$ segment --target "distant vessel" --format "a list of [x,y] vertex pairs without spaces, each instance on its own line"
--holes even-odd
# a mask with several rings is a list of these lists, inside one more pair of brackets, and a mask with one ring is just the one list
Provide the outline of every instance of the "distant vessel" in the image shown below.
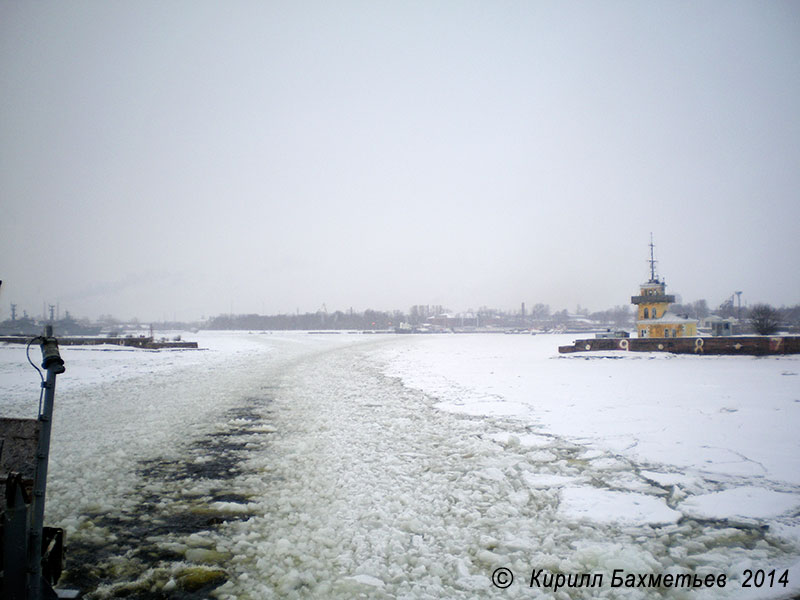
[[82,323],[72,318],[68,311],[64,318],[52,322],[54,334],[58,336],[89,336],[100,335],[102,327]]
[[0,323],[0,335],[35,336],[41,334],[41,329],[33,319],[27,318],[21,318],[23,319],[9,320]]
[[52,325],[55,336],[94,336],[101,334],[101,327],[82,323],[76,320],[67,311],[64,318],[58,319],[51,319],[47,322],[31,319],[25,312],[21,318],[16,318],[16,307],[12,303],[12,318],[0,323],[0,335],[7,336],[23,336],[30,337],[40,335],[46,325]]

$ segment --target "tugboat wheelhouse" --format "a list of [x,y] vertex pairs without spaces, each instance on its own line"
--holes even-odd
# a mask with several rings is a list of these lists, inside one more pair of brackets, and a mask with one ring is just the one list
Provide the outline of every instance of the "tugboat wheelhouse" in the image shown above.
[[654,247],[651,236],[650,251],[650,280],[640,285],[640,294],[631,298],[631,303],[637,307],[637,315],[636,326],[638,337],[692,337],[697,335],[697,321],[679,316],[669,311],[669,305],[675,302],[675,296],[666,293],[666,284],[664,280],[659,278],[655,270]]

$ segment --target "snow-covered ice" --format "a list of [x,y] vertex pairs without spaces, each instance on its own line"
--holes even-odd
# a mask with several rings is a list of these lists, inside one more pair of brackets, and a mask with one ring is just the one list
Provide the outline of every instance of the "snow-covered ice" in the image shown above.
[[675,523],[680,519],[681,513],[668,507],[664,499],[649,495],[600,489],[589,487],[567,487],[562,492],[560,510],[568,517],[588,520],[600,523],[662,524]]
[[[67,577],[95,588],[90,597],[146,597],[192,590],[219,598],[525,598],[537,596],[565,598],[787,598],[800,592],[800,435],[800,394],[798,357],[706,357],[613,353],[558,356],[557,346],[571,341],[571,336],[437,335],[415,336],[284,333],[204,332],[194,336],[205,350],[173,352],[62,348],[68,371],[58,381],[46,520],[66,528],[70,550]],[[19,346],[0,346],[0,384],[4,416],[34,416],[39,381]],[[610,589],[613,569],[636,573],[724,573],[731,581],[726,589]],[[532,568],[561,573],[604,573],[607,580],[601,588],[529,589]],[[746,570],[789,570],[790,585],[747,590],[741,586]],[[516,579],[508,590],[492,587],[491,574],[499,567],[511,569]],[[80,562],[92,561],[91,578]]]
[[669,465],[680,469],[736,477],[760,477],[793,485],[800,485],[800,437],[795,434],[800,423],[800,386],[797,379],[786,375],[800,369],[799,356],[761,357],[699,356],[616,352],[557,355],[555,346],[571,341],[575,336],[453,336],[395,345],[385,350],[386,373],[400,378],[405,384],[437,397],[441,408],[473,415],[512,416],[540,430],[647,463]]
[[684,501],[679,504],[681,510],[688,515],[711,519],[726,519],[745,518],[766,519],[778,517],[782,515],[800,512],[800,498],[797,494],[774,491],[759,487],[743,486],[706,494],[696,495]]

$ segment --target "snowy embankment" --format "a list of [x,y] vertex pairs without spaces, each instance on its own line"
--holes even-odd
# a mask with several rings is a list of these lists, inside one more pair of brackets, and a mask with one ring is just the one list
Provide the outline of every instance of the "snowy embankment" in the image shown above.
[[[573,598],[786,598],[800,592],[800,548],[798,456],[799,361],[795,358],[672,357],[668,355],[557,355],[556,346],[570,340],[556,336],[368,336],[285,334],[204,333],[198,337],[205,352],[117,353],[63,349],[68,370],[58,384],[48,519],[67,528],[72,582],[99,597],[149,598],[174,592],[198,598],[212,594],[220,599],[309,598]],[[731,581],[725,589],[614,589],[609,586],[614,568],[637,574],[723,574]],[[16,351],[0,347],[0,384],[11,391],[3,405],[24,417],[35,411],[37,376],[8,359]],[[528,585],[534,569],[566,574],[604,574],[603,586],[559,589]],[[790,569],[788,586],[742,588],[747,570]],[[511,569],[516,579],[509,589],[493,588],[491,576],[499,568]]]

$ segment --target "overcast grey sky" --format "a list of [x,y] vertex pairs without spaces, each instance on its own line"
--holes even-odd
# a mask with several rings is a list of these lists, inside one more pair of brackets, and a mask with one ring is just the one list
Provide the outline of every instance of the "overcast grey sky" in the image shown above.
[[230,2],[0,2],[0,318],[8,318],[10,301],[39,314],[45,301],[77,315],[192,319],[232,311],[266,313],[344,309],[406,309],[413,304],[441,304],[458,311],[483,305],[506,308],[543,301],[554,309],[624,305],[648,274],[646,261],[651,230],[667,288],[687,301],[704,298],[714,307],[738,289],[750,303],[800,304],[800,5],[796,2],[506,2],[500,1]]

